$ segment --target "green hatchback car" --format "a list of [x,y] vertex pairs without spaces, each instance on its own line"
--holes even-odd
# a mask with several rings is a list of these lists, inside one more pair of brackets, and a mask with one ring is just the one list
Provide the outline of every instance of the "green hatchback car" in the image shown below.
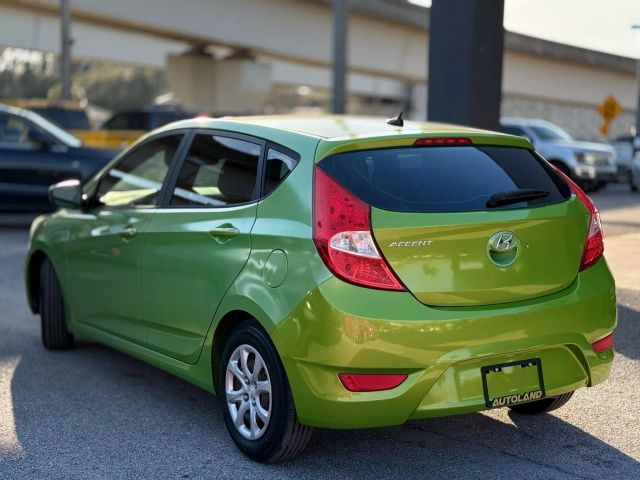
[[187,120],[153,131],[117,157],[84,186],[73,179],[51,187],[50,196],[58,210],[33,222],[25,268],[27,296],[32,311],[41,315],[43,343],[49,349],[70,349],[75,335],[86,337],[137,357],[217,394],[229,433],[242,452],[259,462],[290,460],[304,449],[313,427],[349,429],[395,425],[411,420],[507,407],[523,415],[547,412],[563,405],[579,387],[593,386],[607,379],[612,363],[616,305],[614,282],[603,256],[603,239],[598,212],[589,197],[569,179],[541,158],[526,139],[487,131],[430,123],[389,124],[382,119],[341,116],[306,118],[285,116]]

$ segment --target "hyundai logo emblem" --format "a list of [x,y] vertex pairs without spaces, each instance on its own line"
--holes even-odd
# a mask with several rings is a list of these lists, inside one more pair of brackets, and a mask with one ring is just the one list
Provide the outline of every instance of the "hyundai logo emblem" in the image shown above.
[[516,234],[512,232],[508,231],[502,231],[498,232],[491,236],[488,242],[489,250],[497,252],[508,252],[514,249],[518,246],[518,238]]

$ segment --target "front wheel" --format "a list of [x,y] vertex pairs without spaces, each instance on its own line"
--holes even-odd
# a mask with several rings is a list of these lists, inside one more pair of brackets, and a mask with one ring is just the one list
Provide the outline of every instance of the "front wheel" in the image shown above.
[[74,336],[68,331],[66,323],[64,301],[58,279],[53,267],[49,260],[45,259],[41,265],[40,276],[40,293],[39,302],[41,321],[41,335],[43,344],[47,349],[54,350],[70,349],[74,343]]
[[520,414],[529,415],[539,414],[549,412],[560,408],[570,400],[574,393],[573,391],[554,397],[545,398],[543,399],[528,403],[519,404],[508,407],[515,412]]
[[308,443],[312,429],[303,425],[298,421],[293,399],[283,366],[275,349],[266,333],[255,322],[245,322],[233,331],[226,343],[222,353],[218,383],[218,392],[225,423],[232,438],[240,450],[250,458],[258,462],[271,463],[289,460],[299,455]]

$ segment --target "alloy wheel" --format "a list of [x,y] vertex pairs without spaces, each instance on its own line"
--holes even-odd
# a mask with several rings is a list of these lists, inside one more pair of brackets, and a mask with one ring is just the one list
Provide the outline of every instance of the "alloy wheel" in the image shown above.
[[229,359],[226,370],[225,383],[225,389],[227,404],[234,426],[243,437],[250,440],[257,440],[263,436],[268,426],[272,410],[272,390],[269,372],[263,358],[257,350],[250,345],[242,344],[235,349]]

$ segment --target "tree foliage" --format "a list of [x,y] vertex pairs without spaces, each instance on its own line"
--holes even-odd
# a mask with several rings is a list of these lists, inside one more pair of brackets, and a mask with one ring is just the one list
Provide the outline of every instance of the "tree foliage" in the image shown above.
[[[152,104],[155,97],[166,92],[167,87],[166,74],[157,68],[127,66],[111,62],[97,61],[75,62],[73,66],[72,91],[75,100],[88,100],[89,103],[114,111],[143,108]],[[6,54],[7,48],[5,52],[0,52],[0,98],[47,98],[54,100],[59,99],[61,90],[59,60],[51,54],[31,55]]]

